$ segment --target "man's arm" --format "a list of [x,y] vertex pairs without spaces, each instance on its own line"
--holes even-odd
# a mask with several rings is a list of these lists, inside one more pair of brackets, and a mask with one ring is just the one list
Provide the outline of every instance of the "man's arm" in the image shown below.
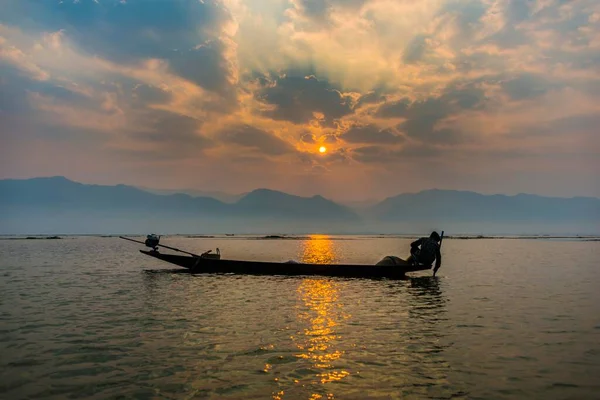
[[419,238],[419,239],[411,243],[411,248],[414,248],[419,246],[422,242],[423,238]]
[[441,252],[438,246],[436,253],[436,264],[435,264],[433,276],[435,276],[435,275],[441,266],[441,259],[442,261]]

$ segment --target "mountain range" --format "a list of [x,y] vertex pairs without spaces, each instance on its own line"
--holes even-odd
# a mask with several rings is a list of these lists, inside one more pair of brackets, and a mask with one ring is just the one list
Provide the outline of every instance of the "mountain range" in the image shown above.
[[485,195],[469,191],[433,190],[398,195],[368,206],[352,207],[336,203],[321,196],[302,197],[267,189],[260,189],[235,197],[217,199],[209,196],[193,196],[181,193],[162,194],[126,185],[92,185],[75,182],[63,177],[44,177],[20,180],[12,179],[0,180],[0,234],[121,233],[264,233],[393,233],[420,232],[438,229],[463,233],[596,233],[600,224],[600,199],[591,197],[558,198],[524,194],[514,196],[500,195]]
[[185,194],[189,195],[193,197],[210,197],[226,203],[234,203],[247,194],[248,193],[234,194],[228,193],[220,191],[206,191],[194,189],[161,189],[151,188],[143,186],[133,186],[141,190],[155,194],[167,195],[174,194]]

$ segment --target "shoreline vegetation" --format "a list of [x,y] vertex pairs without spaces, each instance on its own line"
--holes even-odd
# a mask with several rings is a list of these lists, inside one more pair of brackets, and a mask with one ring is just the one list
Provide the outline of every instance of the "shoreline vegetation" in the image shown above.
[[[197,239],[262,240],[337,240],[382,239],[413,239],[428,235],[424,234],[349,234],[336,235],[332,234],[294,235],[277,234],[269,235],[233,234],[198,235],[176,234],[169,234],[167,235],[160,235],[164,238],[170,237],[177,238]],[[539,235],[522,235],[518,234],[512,235],[466,235],[448,235],[444,236],[444,240],[465,240],[498,239],[534,239],[538,240],[549,239],[562,239],[588,241],[600,241],[600,235],[551,235],[547,234]],[[142,237],[146,235],[134,234],[125,235],[121,234],[102,235],[92,234],[64,234],[62,235],[0,235],[0,240],[57,240],[69,238],[86,237],[111,238],[118,238],[119,236]]]

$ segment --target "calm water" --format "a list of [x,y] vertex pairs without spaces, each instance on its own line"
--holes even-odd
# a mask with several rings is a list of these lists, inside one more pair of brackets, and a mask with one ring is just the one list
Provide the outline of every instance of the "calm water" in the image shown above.
[[[113,238],[78,237],[61,240],[0,240],[0,398],[118,398],[313,399],[480,398],[597,399],[600,392],[600,242],[533,240],[444,240],[443,251],[444,263],[435,280],[429,273],[416,273],[413,279],[402,281],[197,275],[174,273],[170,265],[142,256],[136,244]],[[316,262],[374,263],[389,253],[405,257],[410,240],[394,238],[349,238],[319,236],[311,240],[277,240],[166,238],[163,243],[198,252],[219,247],[224,257],[280,261],[291,259]]]

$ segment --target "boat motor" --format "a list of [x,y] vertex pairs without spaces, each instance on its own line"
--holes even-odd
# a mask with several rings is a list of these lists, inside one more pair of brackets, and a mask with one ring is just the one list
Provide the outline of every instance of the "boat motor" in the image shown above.
[[145,244],[146,246],[151,248],[156,251],[159,244],[160,238],[160,237],[154,234],[149,234],[151,235],[147,235],[147,237],[145,241]]

